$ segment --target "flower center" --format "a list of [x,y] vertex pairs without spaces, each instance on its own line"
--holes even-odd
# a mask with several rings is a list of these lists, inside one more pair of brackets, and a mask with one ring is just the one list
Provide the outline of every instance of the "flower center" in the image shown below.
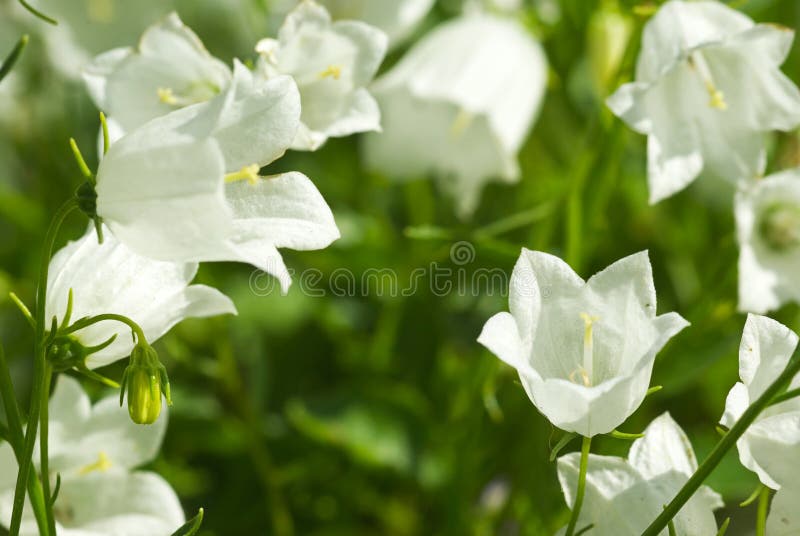
[[583,361],[582,366],[570,373],[569,380],[575,383],[580,383],[588,387],[593,385],[593,324],[600,319],[596,316],[592,316],[582,311],[579,316],[584,321]]
[[319,77],[322,79],[327,78],[332,78],[336,80],[340,79],[342,72],[342,67],[339,65],[330,65],[324,70],[319,73]]
[[456,140],[462,136],[462,135],[472,123],[474,116],[471,112],[463,109],[460,109],[451,125],[449,133],[451,137]]
[[791,204],[779,203],[766,208],[761,215],[758,225],[758,231],[761,237],[770,249],[781,252],[792,249],[800,245],[800,207]]
[[190,84],[183,92],[176,92],[172,87],[160,87],[156,89],[156,94],[160,102],[178,108],[208,101],[220,92],[220,88],[211,82],[205,81],[200,81]]
[[83,475],[87,475],[93,472],[106,472],[112,467],[112,463],[104,451],[100,451],[96,462],[87,465],[80,469],[79,474],[83,476]]
[[713,108],[723,111],[728,108],[724,93],[716,87],[710,68],[703,55],[696,51],[691,53],[688,59],[690,67],[696,71],[700,77],[710,97],[709,105]]
[[251,185],[255,185],[258,181],[260,168],[257,163],[242,167],[240,171],[226,174],[224,178],[225,182],[228,183],[237,182],[243,180],[247,180]]

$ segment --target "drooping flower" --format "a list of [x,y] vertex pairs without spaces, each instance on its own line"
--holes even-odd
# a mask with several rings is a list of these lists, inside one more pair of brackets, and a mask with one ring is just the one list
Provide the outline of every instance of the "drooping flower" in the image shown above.
[[735,209],[738,239],[740,247],[739,262],[739,310],[761,314],[776,309],[788,301],[800,301],[800,281],[797,277],[797,269],[800,264],[800,169],[792,169],[772,175],[739,191],[736,196]]
[[224,63],[210,55],[194,32],[184,25],[176,13],[172,12],[159,22],[151,26],[145,31],[136,47],[115,48],[96,57],[83,71],[83,77],[90,95],[99,109],[103,110],[122,132],[128,132],[152,119],[166,114],[178,108],[209,100],[229,86],[231,71]]
[[[644,437],[636,440],[631,447],[627,460],[617,457],[590,455],[588,461],[585,498],[577,526],[580,528],[592,524],[591,534],[599,536],[638,536],[643,532],[682,487],[697,468],[697,461],[691,444],[683,431],[668,413],[664,413],[647,427]],[[717,530],[713,510],[724,506],[721,497],[709,487],[702,485],[673,520],[676,534],[682,536],[706,536],[716,534]],[[558,459],[558,476],[567,504],[574,505],[579,472],[580,453],[571,453]]]
[[547,63],[541,46],[520,26],[511,20],[482,14],[471,14],[442,24],[415,45],[397,65],[377,81],[372,89],[381,107],[383,132],[370,134],[365,139],[365,159],[367,167],[398,180],[420,178],[431,175],[437,178],[444,190],[454,197],[458,213],[463,217],[469,216],[476,208],[485,183],[491,180],[517,181],[520,175],[517,154],[541,105],[547,78]]
[[[67,312],[70,290],[73,294],[71,320],[107,313],[120,314],[129,317],[140,325],[149,342],[155,341],[186,317],[205,317],[237,312],[231,300],[217,290],[207,286],[190,284],[197,271],[197,264],[158,261],[136,254],[115,238],[112,233],[106,231],[104,242],[99,244],[93,226],[81,238],[68,244],[54,255],[50,263],[45,319],[56,317],[60,323]],[[116,334],[116,339],[108,346],[88,356],[86,364],[89,368],[97,368],[127,357],[134,347],[129,326],[112,321],[103,321],[70,334],[83,348],[100,345]]]
[[[800,397],[767,407],[737,442],[740,461],[745,467],[756,473],[763,484],[773,489],[780,489],[782,485],[797,485],[800,475]],[[732,427],[745,411],[785,369],[798,344],[798,335],[776,321],[759,315],[748,315],[743,332],[739,353],[739,371],[741,382],[734,385],[728,395],[721,423],[728,427]],[[800,374],[792,380],[789,390],[800,388]]]
[[681,0],[671,0],[663,5],[645,27],[637,65],[635,82],[623,85],[607,102],[610,109],[636,131],[648,136],[648,177],[651,203],[655,203],[680,191],[701,174],[721,178],[733,183],[751,180],[761,174],[764,168],[763,133],[774,130],[792,130],[800,123],[800,91],[779,69],[790,49],[794,34],[791,30],[774,25],[756,24],[746,16],[716,1],[685,2]]
[[236,261],[249,263],[277,277],[285,292],[290,284],[290,277],[277,248],[285,247],[300,250],[325,248],[339,236],[331,211],[318,191],[306,176],[293,172],[267,177],[259,177],[260,168],[281,156],[291,144],[299,126],[300,102],[297,86],[289,76],[279,77],[266,81],[256,77],[239,62],[235,62],[233,79],[227,90],[210,101],[180,109],[150,121],[114,143],[101,162],[97,174],[97,211],[120,241],[141,255],[157,259],[183,262],[198,261]]
[[585,282],[563,261],[549,254],[523,249],[511,279],[509,301],[510,313],[499,313],[487,321],[478,340],[504,362],[516,368],[524,388],[536,407],[557,427],[589,437],[610,432],[627,419],[640,405],[647,392],[655,356],[668,340],[688,324],[679,314],[672,313],[656,316],[656,297],[648,253],[640,252],[618,261]]
[[356,133],[380,129],[380,111],[374,99],[366,87],[372,80],[385,55],[387,44],[385,33],[361,21],[332,21],[327,9],[310,0],[305,0],[290,12],[280,30],[277,39],[262,39],[256,48],[260,55],[258,72],[269,79],[283,75],[291,75],[297,83],[301,98],[301,125],[293,144],[294,149],[316,150],[330,137],[340,137]]
[[[54,508],[58,534],[62,536],[166,536],[172,534],[185,520],[179,500],[168,483],[155,473],[132,470],[154,458],[162,442],[167,422],[165,414],[151,427],[133,425],[115,395],[104,399],[93,406],[77,381],[62,374],[50,401],[50,434],[49,445],[51,480],[60,474],[61,486]],[[0,443],[0,523],[7,527],[11,516],[17,466],[11,446]],[[39,534],[30,507],[25,508],[21,536],[35,536]],[[38,464],[38,454],[33,461]]]

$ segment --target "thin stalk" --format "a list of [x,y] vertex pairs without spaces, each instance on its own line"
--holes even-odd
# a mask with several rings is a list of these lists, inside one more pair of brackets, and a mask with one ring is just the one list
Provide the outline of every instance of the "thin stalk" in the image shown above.
[[584,437],[582,444],[578,484],[576,496],[570,520],[566,532],[566,536],[574,536],[577,523],[581,511],[585,493],[586,480],[588,461],[591,444],[591,437]]
[[[19,459],[19,471],[16,482],[11,522],[9,529],[10,536],[18,536],[20,528],[25,500],[25,490],[31,470],[33,452],[37,435],[39,418],[43,401],[47,403],[46,399],[48,395],[44,390],[46,381],[45,333],[45,309],[49,264],[57,234],[64,220],[77,206],[77,199],[72,197],[59,208],[51,222],[45,237],[36,296],[35,311],[34,373],[27,427]],[[45,509],[52,510],[49,497],[45,497]]]
[[[14,391],[9,369],[2,346],[0,343],[0,394],[5,410],[8,426],[9,442],[19,463],[21,447],[24,439],[21,416]],[[31,473],[28,479],[27,487],[37,525],[41,534],[47,535],[48,524],[45,512],[46,508],[42,489],[39,480]]]
[[767,516],[770,494],[770,489],[764,485],[758,499],[756,530],[756,536],[766,536],[766,531]]
[[778,393],[788,385],[800,370],[800,357],[791,361],[783,372],[743,414],[733,427],[720,440],[706,459],[699,467],[664,510],[650,525],[641,536],[657,536],[667,525],[694,494],[721,461],[725,455],[764,409],[769,406]]
[[797,388],[777,396],[771,401],[770,406],[772,406],[800,396],[800,388]]
[[[53,502],[51,498],[49,462],[49,450],[48,446],[49,434],[49,401],[45,399],[40,412],[40,470],[43,496],[46,498],[49,505],[45,510],[49,534],[56,535],[55,520],[52,505]],[[45,364],[44,381],[44,387],[43,391],[45,398],[49,397],[50,389],[53,376],[52,366],[49,364]]]
[[116,321],[127,325],[137,337],[138,342],[146,342],[146,338],[142,329],[135,321],[123,315],[109,313],[83,318],[77,321],[67,328],[60,330],[60,334],[64,335],[69,334],[97,323],[105,321]]

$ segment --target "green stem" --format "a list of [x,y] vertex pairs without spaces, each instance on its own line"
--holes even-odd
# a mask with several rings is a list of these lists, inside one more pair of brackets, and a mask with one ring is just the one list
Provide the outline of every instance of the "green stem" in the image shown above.
[[787,368],[780,375],[764,392],[742,415],[733,427],[721,439],[706,459],[699,467],[664,510],[650,525],[641,536],[657,536],[693,495],[713,471],[730,449],[734,447],[737,441],[763,410],[770,405],[778,393],[788,385],[800,370],[800,358],[796,358],[788,364]]
[[4,79],[6,75],[10,72],[26,46],[29,40],[29,36],[27,34],[22,36],[18,42],[0,66],[0,81]]
[[[0,343],[0,394],[5,410],[8,427],[9,442],[19,464],[21,448],[24,438],[21,416],[14,391],[9,369],[2,346]],[[46,508],[42,489],[39,480],[31,473],[28,479],[27,486],[34,514],[40,533],[44,535],[48,534],[47,517],[45,513]]]
[[582,443],[577,492],[570,520],[566,532],[566,536],[574,536],[577,523],[581,511],[585,493],[586,479],[588,462],[591,443],[591,437],[584,437]]
[[756,530],[756,536],[766,536],[766,527],[768,507],[771,490],[767,487],[763,486],[758,499]]
[[40,470],[43,496],[46,498],[50,507],[45,509],[49,534],[56,536],[55,522],[52,505],[50,482],[49,459],[49,450],[48,446],[49,434],[49,403],[48,399],[53,375],[52,365],[45,363],[44,382],[44,387],[43,392],[46,399],[42,405],[40,413]]
[[46,15],[42,12],[34,7],[25,0],[19,0],[19,3],[32,14],[37,17],[46,22],[53,25],[57,25],[59,23],[54,19]]
[[800,388],[794,389],[782,394],[777,396],[771,401],[770,406],[772,406],[800,396]]
[[80,319],[67,328],[60,330],[60,334],[64,335],[69,334],[97,323],[105,321],[116,321],[127,325],[137,337],[137,342],[146,343],[147,340],[141,327],[133,320],[123,315],[107,313]]
[[[28,423],[19,459],[19,469],[15,489],[12,516],[9,530],[10,536],[19,536],[25,497],[25,490],[31,470],[33,452],[37,435],[39,418],[43,401],[46,405],[48,395],[45,391],[46,384],[45,329],[45,310],[49,264],[57,234],[66,217],[77,207],[77,199],[73,197],[63,204],[53,217],[45,237],[36,296],[35,311],[34,372]],[[52,510],[49,497],[45,497],[45,509]]]

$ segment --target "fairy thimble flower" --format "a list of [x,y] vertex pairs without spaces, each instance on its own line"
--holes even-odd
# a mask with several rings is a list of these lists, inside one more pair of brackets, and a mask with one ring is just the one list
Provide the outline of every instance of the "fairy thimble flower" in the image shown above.
[[740,250],[738,266],[739,272],[739,310],[761,314],[773,310],[790,301],[800,301],[800,281],[797,277],[797,268],[800,264],[800,169],[792,169],[772,175],[740,190],[737,194],[735,204],[735,213]]
[[372,89],[381,107],[383,132],[366,135],[363,155],[367,167],[399,181],[434,176],[443,189],[454,197],[457,213],[465,218],[476,209],[484,184],[491,180],[514,182],[520,177],[517,154],[528,133],[543,100],[547,78],[547,62],[542,48],[525,29],[510,19],[475,13],[440,25],[412,48],[395,67],[376,81]]
[[[134,424],[118,404],[115,396],[106,397],[93,405],[77,381],[61,374],[50,401],[49,467],[52,477],[60,474],[61,486],[53,509],[58,535],[120,534],[142,536],[169,536],[186,521],[180,502],[171,486],[160,476],[152,472],[134,469],[155,459],[166,432],[167,417],[165,412],[152,426],[145,427]],[[15,479],[18,468],[12,448],[7,442],[0,445],[0,524],[7,526],[11,517]],[[20,536],[38,536],[39,532],[31,508],[25,508]],[[34,464],[39,463],[36,455]]]
[[[768,407],[762,412],[737,442],[740,461],[745,467],[756,473],[763,484],[773,489],[779,489],[784,485],[796,485],[800,478],[800,398],[794,398]],[[785,369],[798,344],[798,335],[778,322],[769,318],[750,314],[746,320],[739,351],[739,373],[741,381],[733,386],[726,400],[725,410],[720,423],[731,428],[745,411]],[[789,390],[800,388],[800,374],[791,381]]]
[[680,191],[702,174],[737,183],[755,178],[763,172],[765,160],[763,137],[765,132],[776,130],[788,131],[800,124],[800,90],[778,69],[789,53],[794,35],[791,30],[774,25],[756,24],[748,17],[720,2],[671,0],[663,5],[645,27],[634,82],[623,85],[607,101],[608,107],[634,130],[648,137],[648,179],[651,203],[656,203]]
[[[685,433],[667,412],[650,422],[643,435],[633,443],[627,459],[607,456],[589,455],[587,468],[585,501],[579,517],[578,526],[594,525],[589,533],[599,536],[639,536],[688,480],[698,467],[694,451]],[[724,506],[721,497],[709,487],[702,485],[673,519],[675,534],[683,536],[706,536],[718,533],[713,511]],[[571,506],[575,503],[580,461],[580,453],[572,453],[558,458],[558,476],[567,504]]]
[[330,137],[340,137],[359,132],[380,130],[380,111],[375,100],[366,87],[373,79],[386,53],[387,39],[383,32],[363,22],[344,20],[333,22],[327,10],[311,0],[303,0],[287,17],[279,31],[278,39],[262,39],[256,48],[260,55],[257,71],[268,79],[282,75],[291,75],[297,83],[301,98],[301,124],[292,147],[301,150],[316,150]]
[[153,119],[176,109],[209,100],[225,89],[231,80],[231,71],[224,63],[210,55],[196,34],[183,23],[174,11],[145,31],[136,47],[115,48],[96,57],[84,69],[82,74],[88,91],[96,106],[107,114],[112,125],[112,131],[127,132]]
[[303,174],[294,172],[262,177],[259,169],[279,158],[289,147],[299,127],[300,99],[296,84],[288,75],[264,81],[235,60],[233,79],[225,91],[210,101],[181,109],[152,120],[129,133],[113,144],[99,165],[97,176],[97,211],[120,242],[141,255],[160,260],[178,262],[224,261],[247,262],[277,277],[285,292],[292,279],[277,249],[283,247],[299,250],[322,249],[338,238],[339,232],[330,209],[312,182]]
[[648,253],[641,252],[622,259],[584,281],[563,261],[549,254],[524,249],[512,273],[509,300],[510,313],[499,313],[488,320],[478,340],[501,360],[517,369],[522,384],[533,403],[556,427],[588,437],[613,431],[637,409],[646,395],[656,354],[669,339],[689,324],[679,314],[670,312],[656,317],[656,296]]
[[[185,318],[196,318],[237,313],[231,299],[215,289],[204,285],[190,284],[198,269],[197,263],[177,263],[154,260],[137,254],[123,244],[110,232],[106,232],[103,243],[99,245],[94,228],[90,227],[80,239],[69,243],[55,254],[50,262],[45,313],[47,319],[55,318],[62,324],[72,301],[69,318],[75,320],[111,312],[129,317],[140,326],[149,342],[154,342]],[[84,364],[91,369],[107,365],[128,356],[134,347],[128,326],[114,321],[102,321],[76,331],[69,336],[82,346],[88,348],[100,346],[110,340],[109,344],[90,354]]]

